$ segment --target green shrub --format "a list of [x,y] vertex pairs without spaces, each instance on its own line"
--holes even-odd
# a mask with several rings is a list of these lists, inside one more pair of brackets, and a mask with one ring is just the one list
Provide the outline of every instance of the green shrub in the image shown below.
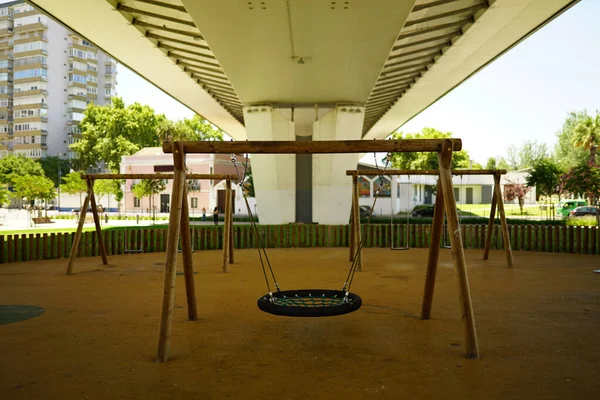
[[566,220],[566,225],[571,226],[596,226],[597,222],[595,217],[593,216],[583,216],[579,217],[571,217],[567,219]]

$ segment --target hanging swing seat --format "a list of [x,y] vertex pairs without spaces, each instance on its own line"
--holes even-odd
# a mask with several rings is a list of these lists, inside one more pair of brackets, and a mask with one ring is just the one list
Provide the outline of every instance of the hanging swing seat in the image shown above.
[[359,309],[362,304],[362,300],[358,295],[341,290],[313,289],[300,289],[296,290],[285,290],[267,294],[258,299],[257,304],[262,311],[272,314],[281,316],[300,317],[324,317],[340,315],[350,313]]

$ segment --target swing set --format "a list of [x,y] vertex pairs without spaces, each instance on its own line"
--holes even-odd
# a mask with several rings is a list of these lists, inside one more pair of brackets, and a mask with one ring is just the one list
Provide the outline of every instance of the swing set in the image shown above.
[[[458,272],[460,305],[465,338],[466,358],[479,358],[479,350],[465,260],[454,197],[450,167],[453,151],[461,151],[462,145],[461,139],[415,139],[411,140],[288,141],[186,142],[163,142],[164,153],[173,153],[174,168],[166,259],[157,356],[157,362],[166,362],[169,357],[171,342],[171,329],[174,305],[174,293],[177,262],[177,245],[181,234],[183,238],[183,259],[189,320],[197,320],[197,313],[193,267],[187,227],[183,222],[187,220],[189,211],[185,205],[185,154],[232,154],[232,162],[238,173],[239,184],[243,182],[235,154],[246,154],[246,165],[248,154],[319,154],[381,152],[436,152],[440,163],[437,204],[432,232],[432,238],[424,292],[422,319],[429,319],[437,268],[444,209],[448,217],[452,234],[450,238],[453,248],[453,261]],[[355,274],[359,266],[358,260],[366,234],[366,229],[359,238],[359,230],[354,229],[356,252],[356,257],[340,290],[326,289],[311,289],[281,290],[244,192],[244,198],[258,246],[259,257],[268,292],[257,300],[257,305],[261,310],[275,315],[299,317],[318,317],[344,314],[358,310],[362,303],[360,297],[350,291]],[[359,210],[357,196],[353,196],[353,214],[359,222]],[[378,171],[382,177],[389,162],[387,156],[384,172]],[[378,198],[381,185],[374,198],[373,206]],[[358,189],[354,184],[354,193]]]
[[[93,188],[95,180],[152,179],[160,179],[169,180],[173,179],[174,174],[82,174],[82,179],[87,182],[87,193],[80,211],[79,220],[70,252],[66,275],[72,274],[83,231],[87,210],[89,205],[93,216],[99,251],[102,258],[103,265],[108,265],[108,257],[100,224],[100,220]],[[214,174],[188,174],[188,179],[221,180],[226,180],[226,196],[224,237],[222,270],[227,273],[227,265],[234,262],[233,237],[231,233],[233,229],[232,208],[232,194],[231,181],[237,179],[234,175]],[[192,233],[188,215],[185,221],[181,221],[182,226],[186,226],[187,235],[183,232],[181,236],[183,244],[187,242],[191,249],[192,243],[191,237]],[[138,249],[131,249],[128,244],[127,231],[125,228],[125,253],[143,253],[143,242]],[[187,181],[183,186],[185,196],[187,200]],[[181,207],[188,209],[188,201],[183,201]]]
[[[492,239],[496,210],[498,211],[504,248],[506,252],[507,268],[514,268],[514,262],[509,234],[502,197],[500,183],[501,176],[506,174],[507,170],[451,170],[451,175],[460,176],[462,181],[462,176],[493,175],[494,179],[494,186],[492,194],[492,201],[484,248],[483,261],[488,259]],[[433,176],[440,176],[440,170],[402,170],[388,169],[378,170],[347,170],[346,175],[352,177],[353,187],[352,196],[352,204],[353,208],[350,231],[350,261],[358,257],[359,271],[362,271],[362,249],[357,249],[356,243],[361,231],[359,214],[355,211],[359,206],[358,201],[359,197],[357,188],[358,176],[380,176],[380,180],[384,176],[414,176],[418,175]],[[434,226],[435,220],[436,210],[442,208],[442,200],[439,199],[441,191],[439,178],[438,177],[436,202],[434,208]],[[443,222],[443,248],[451,248],[446,241],[446,235],[447,225],[451,232],[455,232],[449,223]],[[408,249],[408,216],[406,232],[407,244],[402,250]],[[462,221],[462,216],[458,216],[457,222],[459,229]],[[446,221],[448,221],[448,215],[446,211]]]

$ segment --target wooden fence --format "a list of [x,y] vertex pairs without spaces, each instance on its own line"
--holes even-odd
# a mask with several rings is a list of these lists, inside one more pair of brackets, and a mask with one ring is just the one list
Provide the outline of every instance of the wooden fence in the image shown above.
[[[586,254],[600,254],[600,230],[595,227],[526,225],[508,225],[513,250]],[[273,248],[318,247],[349,247],[349,225],[291,225],[259,226],[260,235],[266,247]],[[0,236],[0,263],[9,263],[36,260],[68,258],[75,233],[52,233],[50,234],[34,234],[8,235]],[[150,228],[144,229],[112,230],[102,231],[108,255],[125,254],[126,234],[128,249],[138,249],[143,246],[143,252],[165,252],[167,228]],[[395,247],[406,244],[406,225],[376,225],[368,226],[363,247],[391,247],[392,229]],[[192,227],[193,250],[209,250],[222,248],[223,227]],[[463,225],[461,229],[464,247],[468,249],[483,249],[487,227],[483,225]],[[236,249],[255,248],[257,242],[250,225],[236,225],[234,229],[234,245]],[[429,246],[431,225],[413,225],[409,228],[409,246],[415,248],[424,248]],[[84,232],[78,253],[79,257],[99,255],[96,232]],[[495,224],[491,249],[503,249],[499,226]]]

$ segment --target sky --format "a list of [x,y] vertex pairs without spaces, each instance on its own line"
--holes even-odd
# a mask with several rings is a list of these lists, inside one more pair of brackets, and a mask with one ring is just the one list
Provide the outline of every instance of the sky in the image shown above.
[[[399,129],[403,132],[417,132],[426,127],[432,127],[445,132],[452,132],[454,137],[463,139],[463,147],[469,152],[471,159],[484,165],[489,157],[503,157],[510,145],[520,146],[525,140],[535,140],[546,143],[551,150],[555,146],[556,136],[569,111],[585,109],[593,113],[600,108],[600,22],[600,0],[583,0],[445,96]],[[174,120],[192,116],[193,112],[124,67],[119,65],[117,93],[128,104],[136,101],[150,106]]]

